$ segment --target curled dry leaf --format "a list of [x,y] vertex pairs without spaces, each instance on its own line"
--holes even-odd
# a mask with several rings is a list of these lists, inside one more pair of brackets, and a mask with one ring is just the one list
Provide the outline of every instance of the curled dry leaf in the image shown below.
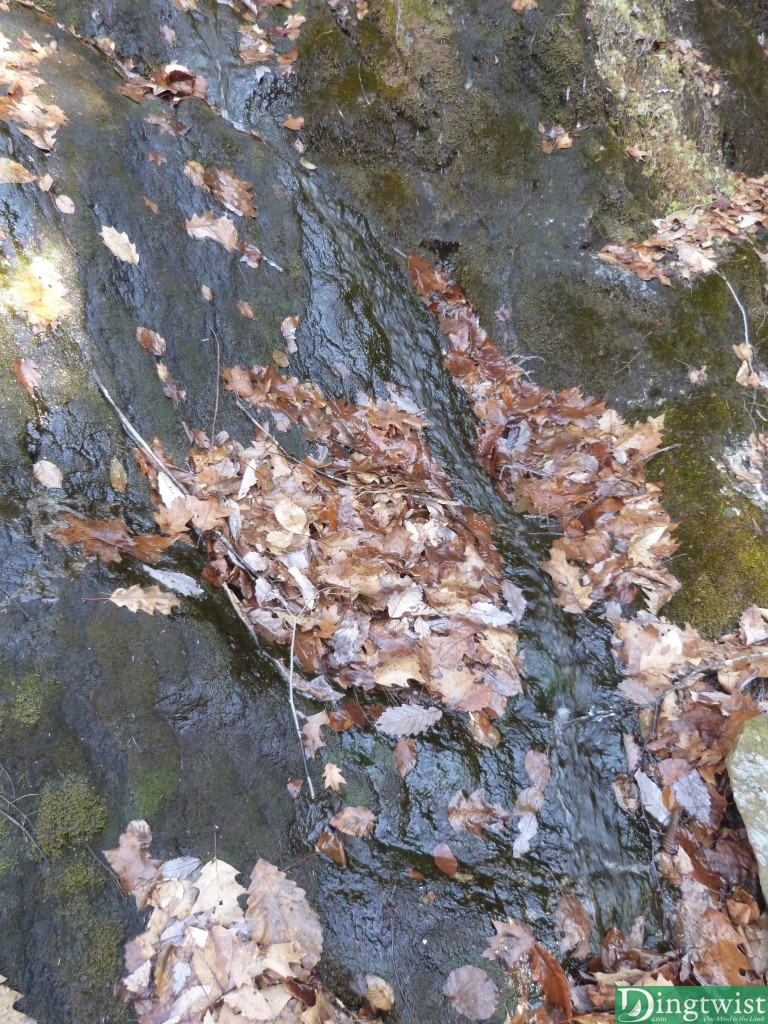
[[415,742],[411,738],[400,738],[394,748],[394,760],[397,773],[401,778],[405,778],[415,766],[417,762],[417,754]]
[[452,971],[444,984],[442,991],[456,1012],[473,1020],[485,1020],[492,1016],[498,1004],[499,994],[495,985],[486,972],[470,964]]
[[144,588],[137,584],[127,588],[118,588],[110,595],[109,600],[119,607],[124,607],[134,613],[143,611],[151,615],[157,612],[164,615],[170,614],[174,608],[180,607],[181,603],[178,597],[163,592],[157,584]]
[[13,370],[16,381],[24,387],[30,395],[33,395],[42,378],[38,365],[31,359],[24,358],[15,361],[13,365]]
[[151,354],[157,357],[161,357],[165,355],[166,351],[166,340],[156,332],[144,327],[138,327],[136,331],[136,340],[143,348]]
[[140,258],[137,249],[129,239],[125,232],[118,232],[114,227],[108,226],[102,226],[100,234],[105,245],[117,258],[124,262],[136,265],[138,265]]
[[411,736],[420,734],[428,729],[441,719],[442,711],[437,708],[425,708],[418,705],[404,705],[398,707],[388,708],[377,720],[375,726],[378,731],[386,735],[397,736]]
[[452,878],[455,877],[458,870],[458,862],[449,845],[444,843],[440,843],[435,846],[433,853],[435,864],[440,871]]
[[344,867],[347,863],[345,850],[341,838],[336,834],[325,829],[315,844],[316,851]]
[[344,807],[330,819],[330,824],[347,835],[358,837],[366,837],[372,833],[376,824],[376,816],[366,807]]
[[47,460],[38,460],[33,467],[33,475],[38,482],[45,487],[54,489],[62,487],[63,481],[63,476],[61,470],[53,463]]
[[325,767],[323,773],[324,787],[338,793],[341,785],[347,782],[337,765],[329,761]]

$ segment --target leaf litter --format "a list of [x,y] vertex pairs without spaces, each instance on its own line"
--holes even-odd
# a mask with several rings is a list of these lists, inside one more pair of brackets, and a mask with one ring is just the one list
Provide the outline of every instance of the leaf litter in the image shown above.
[[104,853],[125,892],[135,897],[138,909],[152,908],[145,930],[127,944],[125,952],[127,973],[118,987],[118,998],[131,1005],[140,1024],[182,1019],[193,1024],[245,1024],[278,1019],[285,1024],[351,1024],[356,1017],[326,990],[314,971],[322,953],[323,939],[320,923],[304,892],[281,871],[261,858],[255,865],[247,888],[236,881],[240,870],[217,858],[203,865],[197,857],[185,856],[162,862],[149,856],[152,835],[146,821],[131,821],[120,838],[119,847]]

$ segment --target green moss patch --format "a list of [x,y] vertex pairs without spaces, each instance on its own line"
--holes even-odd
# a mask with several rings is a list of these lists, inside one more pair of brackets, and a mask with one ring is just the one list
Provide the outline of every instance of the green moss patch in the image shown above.
[[56,858],[69,848],[87,843],[103,829],[107,820],[107,812],[104,804],[83,776],[72,773],[59,783],[47,783],[42,791],[35,830],[39,845],[47,856]]

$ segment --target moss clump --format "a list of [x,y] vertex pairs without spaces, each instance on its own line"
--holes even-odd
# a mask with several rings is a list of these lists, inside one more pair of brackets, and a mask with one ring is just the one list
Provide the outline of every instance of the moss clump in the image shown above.
[[36,674],[30,673],[18,680],[10,680],[2,686],[3,695],[5,699],[0,706],[0,720],[6,727],[17,726],[32,728],[38,724],[42,716],[45,703],[50,694],[51,686]]
[[103,888],[103,874],[97,874],[97,866],[89,854],[84,851],[76,851],[64,858],[60,859],[51,874],[48,883],[53,895],[60,899],[71,900],[77,898],[86,893],[96,893]]
[[72,774],[57,784],[47,783],[42,792],[35,831],[38,843],[48,857],[56,858],[69,848],[86,843],[104,828],[107,818],[106,807],[83,776]]
[[156,765],[132,764],[129,768],[129,788],[131,800],[132,813],[137,816],[149,820],[156,818],[163,803],[175,797],[178,791],[178,779],[179,765],[175,750],[168,756],[163,756]]

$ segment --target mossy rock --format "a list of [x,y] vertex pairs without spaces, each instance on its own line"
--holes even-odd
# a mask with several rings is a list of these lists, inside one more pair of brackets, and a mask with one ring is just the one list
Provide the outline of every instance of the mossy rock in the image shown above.
[[87,843],[103,829],[107,820],[106,807],[83,776],[72,773],[60,783],[47,783],[42,792],[35,830],[37,841],[47,857],[56,858],[66,850]]

